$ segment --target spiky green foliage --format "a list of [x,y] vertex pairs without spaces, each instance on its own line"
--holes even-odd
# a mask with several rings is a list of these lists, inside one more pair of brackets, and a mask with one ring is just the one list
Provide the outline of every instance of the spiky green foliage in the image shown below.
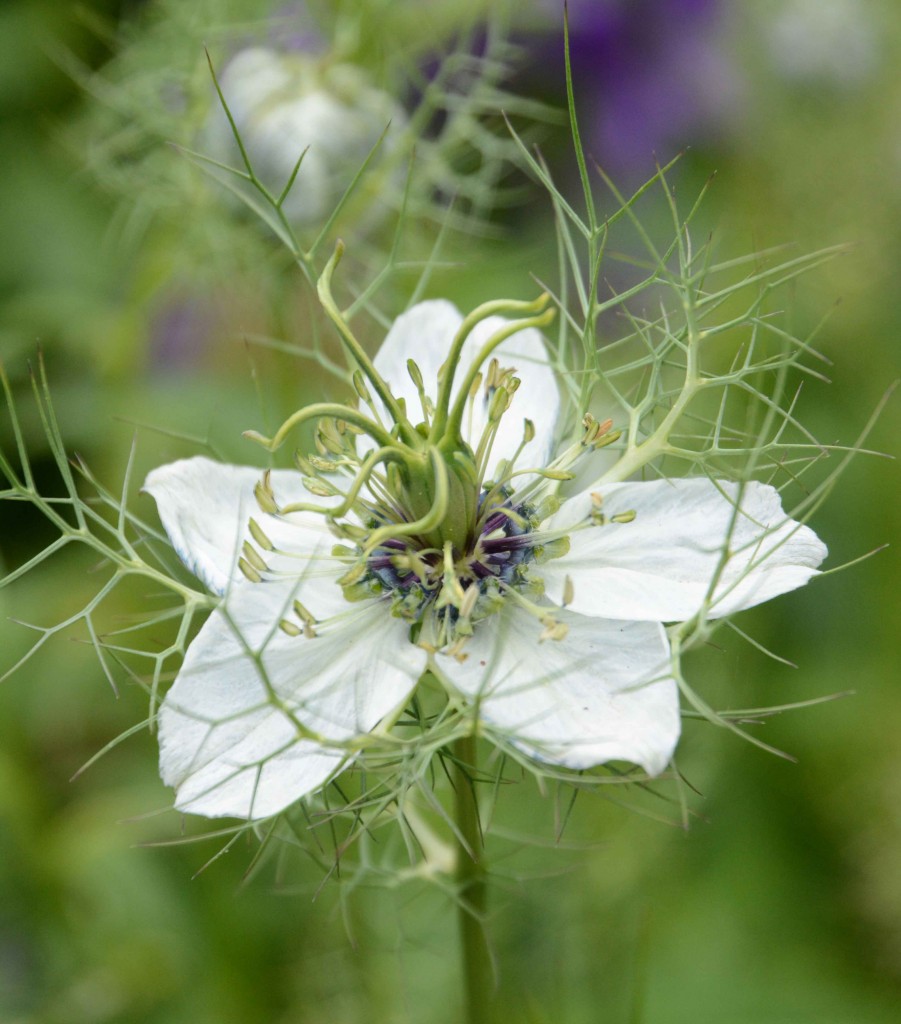
[[[555,289],[561,313],[556,355],[569,389],[572,417],[590,408],[602,408],[624,431],[603,480],[690,473],[740,480],[761,476],[795,498],[786,502],[794,516],[808,519],[828,493],[842,467],[861,444],[841,447],[819,443],[800,423],[792,380],[817,357],[809,339],[797,339],[772,311],[778,289],[835,252],[777,260],[774,253],[715,263],[710,244],[693,251],[689,217],[681,218],[663,173],[620,205],[612,218],[578,217],[537,160],[531,165],[550,191],[560,232],[561,278]],[[150,698],[147,724],[152,728],[161,686],[176,671],[199,617],[216,603],[181,571],[164,533],[131,511],[129,466],[119,492],[108,490],[79,458],[70,461],[51,404],[43,363],[34,381],[34,397],[65,495],[47,499],[36,487],[8,383],[4,380],[18,460],[3,456],[4,499],[29,503],[55,526],[59,537],[46,550],[9,574],[1,585],[8,587],[69,545],[83,545],[98,560],[100,584],[94,597],[61,623],[30,626],[40,634],[30,651],[6,672],[13,673],[47,642],[66,630],[77,630],[94,646],[103,671],[115,686],[124,680],[144,686]],[[299,844],[331,870],[341,864],[347,879],[441,876],[451,857],[447,843],[455,827],[434,786],[451,766],[453,744],[470,731],[467,708],[439,699],[438,689],[424,685],[394,729],[361,745],[357,770],[267,824],[214,831],[229,845],[249,828],[257,830],[265,849]],[[641,779],[640,774],[603,770],[575,773],[530,761],[500,736],[498,757],[476,777],[482,791],[497,794],[525,772],[544,786],[565,786],[563,793]],[[693,712],[762,744],[748,724],[792,706],[716,712],[686,683],[682,655],[707,640],[720,624],[707,621],[704,607],[693,620],[670,628],[674,672]],[[599,266],[612,222],[630,220],[647,253],[638,283],[608,298],[598,298]],[[652,184],[662,189],[672,215],[673,238],[660,248],[643,228],[635,207]],[[136,622],[110,629],[97,624],[126,581],[140,581],[146,609]],[[598,325],[609,310],[619,311],[627,332],[615,340],[597,344]],[[652,318],[631,308],[651,301],[658,311]],[[359,845],[357,866],[351,869],[346,851]],[[344,312],[349,319],[369,302],[366,297]],[[564,827],[569,798],[562,797],[559,819]],[[822,473],[818,469],[837,454],[838,465]],[[573,371],[573,351],[585,360]],[[590,259],[580,257],[579,243],[589,250]]]
[[[363,3],[275,5],[268,0],[208,0],[194,6],[164,0],[119,29],[96,28],[107,36],[115,55],[99,72],[89,73],[63,52],[56,57],[92,99],[86,116],[68,137],[96,180],[119,200],[119,226],[126,243],[167,247],[169,272],[189,276],[196,286],[236,273],[264,276],[273,272],[271,241],[259,229],[261,220],[271,226],[294,253],[313,259],[339,235],[355,239],[354,256],[373,270],[381,269],[385,241],[402,209],[408,230],[421,231],[425,246],[440,224],[476,235],[490,229],[488,220],[498,205],[516,202],[519,191],[507,182],[518,153],[502,124],[501,111],[521,120],[549,117],[548,109],[510,93],[503,88],[516,54],[506,35],[506,4],[431,5],[429,34],[416,31],[409,5],[370,0]],[[351,64],[406,107],[407,122],[396,145],[371,166],[363,167],[325,222],[302,232],[288,224],[278,208],[238,186],[261,186],[244,152],[236,165],[225,166],[204,152],[204,132],[221,103],[228,104],[215,79],[237,51],[252,46],[269,46],[276,54],[309,51],[324,65]],[[235,191],[256,216],[242,217],[223,203],[222,189]],[[295,174],[283,182],[284,192],[304,189],[301,151]],[[373,220],[366,208],[376,202],[391,213]],[[166,273],[155,259],[148,271]],[[198,162],[210,175],[197,173]]]
[[[804,377],[822,378],[823,359],[814,348],[815,336],[797,337],[781,310],[787,286],[843,249],[798,256],[778,250],[718,261],[712,240],[697,246],[691,234],[701,199],[683,213],[669,184],[671,164],[626,198],[583,155],[571,89],[570,114],[583,193],[581,207],[556,186],[543,160],[514,129],[502,139],[483,120],[498,113],[502,63],[490,46],[485,54],[450,54],[433,78],[420,78],[421,104],[411,116],[411,140],[424,133],[438,112],[445,115],[439,135],[410,162],[391,231],[379,241],[357,239],[358,262],[343,278],[347,295],[339,316],[349,324],[365,315],[387,325],[389,309],[417,302],[440,263],[441,234],[432,237],[430,252],[410,241],[410,225],[441,218],[445,227],[470,227],[495,205],[502,173],[514,152],[548,194],[557,230],[558,280],[543,283],[559,307],[554,359],[567,390],[570,433],[590,410],[611,418],[622,432],[601,481],[692,475],[743,482],[760,478],[779,488],[789,515],[804,522],[817,510],[850,457],[862,449],[863,438],[845,447],[821,443],[802,423],[797,388]],[[577,773],[531,761],[502,736],[493,736],[498,751],[482,770],[460,762],[454,747],[472,731],[471,708],[450,701],[426,678],[396,727],[360,743],[354,771],[265,824],[242,824],[208,833],[224,841],[222,853],[250,829],[261,838],[258,857],[299,847],[354,886],[377,879],[394,885],[408,877],[429,877],[460,896],[448,874],[460,830],[447,806],[445,776],[468,777],[482,792],[484,821],[507,784],[527,776],[557,793],[559,833],[564,829],[576,793],[628,782],[652,793],[642,773],[604,769]],[[39,637],[8,675],[57,635],[73,629],[92,645],[108,680],[138,684],[150,694],[146,726],[153,727],[162,685],[175,673],[201,616],[216,603],[184,574],[164,532],[132,511],[130,463],[117,492],[106,488],[80,459],[70,460],[51,405],[43,364],[34,382],[34,398],[64,494],[48,498],[37,488],[9,383],[3,378],[17,456],[2,456],[3,499],[28,503],[58,530],[57,540],[2,580],[6,588],[67,547],[83,546],[99,564],[96,594],[64,620],[49,626],[31,624]],[[241,183],[240,195],[270,230],[255,235],[265,270],[274,267],[270,236],[277,238],[308,285],[314,285],[332,249],[334,231],[365,189],[370,166],[367,160],[323,226],[303,239],[282,212],[289,181],[278,195],[263,184],[231,118],[243,166],[230,168],[192,151],[196,121],[181,124],[188,156],[171,191],[153,189],[157,202],[182,204],[199,186],[198,164],[221,181]],[[94,80],[121,122],[100,162],[123,193],[135,195],[137,181],[164,153],[158,146],[173,124],[156,100],[165,84],[150,77],[125,98]],[[687,683],[682,658],[724,625],[708,620],[709,601],[692,620],[669,628],[673,675],[680,683],[690,712],[766,747],[753,732],[753,723],[794,706],[716,711]],[[336,360],[313,327],[300,346],[270,338],[255,339],[301,358],[311,358],[346,381],[348,369]],[[134,623],[109,625],[104,615],[124,586],[137,584],[142,610]],[[670,220],[662,239],[645,222],[642,204],[655,195],[663,198]],[[406,302],[395,303],[383,288],[401,270],[418,275]],[[458,145],[474,145],[482,156],[475,171],[440,177],[455,165]],[[626,261],[611,249],[611,237],[626,227],[637,247]],[[461,214],[433,202],[436,183],[464,198]],[[632,274],[627,283],[611,291],[605,269],[618,260]],[[218,89],[214,60],[193,73]],[[150,37],[157,47],[170,40],[175,20]],[[132,164],[121,159],[147,146],[148,160]],[[226,235],[210,237],[218,252],[233,250]],[[606,187],[613,209],[603,211],[597,194]],[[150,119],[126,125],[135,112]],[[228,98],[220,89],[218,99],[228,112]],[[205,204],[199,222],[215,208]]]

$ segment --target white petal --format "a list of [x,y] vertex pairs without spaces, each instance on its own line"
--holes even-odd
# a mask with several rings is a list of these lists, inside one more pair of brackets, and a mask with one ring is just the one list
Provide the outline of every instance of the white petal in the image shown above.
[[[754,482],[743,485],[695,478],[614,484],[600,489],[606,517],[633,510],[636,514],[634,522],[576,529],[571,533],[569,553],[540,567],[548,597],[560,603],[567,575],[573,580],[574,596],[568,607],[579,613],[605,618],[674,621],[689,619],[703,607],[715,578],[725,546],[731,552],[715,589],[708,615],[715,618],[747,608],[806,584],[828,552],[813,531],[789,518],[782,508],[778,493],[770,486]],[[546,524],[547,530],[566,529],[586,521],[592,504],[589,490],[569,500]]]
[[477,703],[480,717],[520,748],[535,758],[578,770],[612,760],[627,760],[643,766],[651,775],[661,772],[669,762],[680,732],[677,687],[669,672],[669,648],[661,625],[638,622],[610,622],[562,612],[555,616],[570,628],[564,640],[539,642],[541,624],[519,607],[508,605],[502,612],[478,624],[465,649],[467,657],[462,663],[447,655],[437,655],[437,668],[454,687]]
[[[262,513],[252,492],[263,474],[260,469],[218,463],[203,457],[195,457],[166,465],[151,471],[142,488],[155,498],[161,520],[177,553],[186,566],[214,593],[223,594],[230,583],[243,581],[243,576],[237,566],[243,543],[251,539],[247,521],[253,517],[275,547],[288,553],[287,558],[261,552],[276,569],[313,576],[331,572],[328,556],[334,541],[321,516],[310,513],[295,513],[279,518]],[[308,493],[297,471],[276,470],[270,475],[278,503],[309,502],[322,505],[338,499],[323,499]],[[342,601],[340,588],[334,586],[334,595],[329,607],[334,611]],[[332,612],[319,611],[322,617]]]
[[[392,617],[384,601],[366,602],[344,618],[321,627],[316,638],[290,637],[276,626],[281,616],[289,616],[293,590],[284,584],[251,584],[235,589],[224,607],[214,612],[190,647],[179,675],[167,694],[159,713],[160,769],[163,781],[176,788],[178,809],[211,817],[227,815],[257,820],[277,813],[316,788],[347,763],[348,753],[340,743],[367,732],[404,702],[424,669],[427,655],[408,641],[408,625]],[[318,734],[317,740],[302,736],[299,726]]]

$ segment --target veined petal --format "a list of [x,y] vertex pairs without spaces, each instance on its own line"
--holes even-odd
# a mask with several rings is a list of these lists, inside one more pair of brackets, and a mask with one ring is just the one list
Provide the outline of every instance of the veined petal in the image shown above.
[[540,627],[533,616],[511,603],[499,613],[479,624],[465,648],[466,658],[462,663],[451,656],[437,655],[436,668],[455,688],[478,705],[479,716],[526,753],[538,759],[578,770],[616,759],[640,764],[649,774],[659,774],[669,762],[680,732],[677,686],[670,674],[668,645],[662,625],[649,623],[605,621],[565,612],[554,616],[570,628],[564,640],[540,642]]
[[[252,516],[275,547],[286,555],[270,554],[269,558],[280,570],[312,577],[322,570],[331,582],[335,579],[327,560],[332,540],[322,516],[309,513],[293,513],[283,517],[276,517],[262,512],[253,495],[263,471],[255,468],[218,463],[204,457],[194,457],[159,467],[148,474],[143,489],[156,500],[160,518],[178,555],[187,567],[214,593],[222,595],[230,583],[242,581],[243,577],[237,565],[244,543],[252,539],[247,522]],[[326,505],[339,500],[313,496],[304,486],[299,472],[277,469],[271,475],[273,488],[280,504],[304,502]],[[335,593],[327,615],[336,609],[342,592],[335,586],[323,589],[323,600],[332,588]]]
[[[561,603],[567,575],[572,580],[573,596],[567,607],[582,614],[604,618],[679,622],[694,616],[709,599],[709,617],[719,617],[747,608],[806,584],[828,552],[813,531],[786,516],[775,488],[753,481],[745,484],[696,478],[644,482],[627,482],[593,489],[602,496],[601,512],[607,517],[635,511],[635,521],[572,529],[568,554],[541,566],[546,592],[551,599]],[[566,501],[560,511],[545,524],[547,530],[570,529],[586,522],[592,507],[591,491],[586,491]],[[713,590],[724,548],[730,553]]]
[[160,770],[163,781],[177,789],[176,807],[189,813],[257,819],[276,814],[304,795],[320,787],[353,756],[341,744],[366,733],[405,701],[425,667],[426,652],[408,642],[406,623],[388,616],[383,602],[374,601],[354,606],[352,612],[316,627],[317,637],[289,636],[278,627],[280,618],[290,618],[293,589],[286,582],[236,587],[222,607],[214,612],[189,648],[183,665],[159,712]]

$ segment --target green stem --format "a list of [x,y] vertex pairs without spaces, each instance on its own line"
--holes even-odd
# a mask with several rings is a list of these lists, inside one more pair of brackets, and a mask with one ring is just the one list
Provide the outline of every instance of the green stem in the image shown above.
[[269,451],[273,452],[281,446],[289,432],[298,425],[312,419],[332,418],[341,420],[358,427],[366,434],[383,447],[399,449],[399,443],[383,428],[357,410],[337,403],[317,403],[301,409],[294,413],[282,424],[272,438],[268,438],[252,430],[243,431],[243,436],[260,444]]
[[491,958],[484,927],[484,919],[487,907],[487,875],[477,798],[473,781],[476,768],[476,739],[468,735],[454,742],[455,762],[453,772],[456,819],[459,832],[458,840],[456,877],[458,889],[460,938],[465,989],[465,1024],[490,1024],[495,985]]
[[333,253],[317,282],[317,292],[323,309],[335,325],[346,348],[384,404],[400,432],[402,439],[409,445],[418,448],[420,438],[395,397],[354,335],[339,309],[331,293],[331,279],[335,268],[342,257],[345,249],[343,241],[338,240]]

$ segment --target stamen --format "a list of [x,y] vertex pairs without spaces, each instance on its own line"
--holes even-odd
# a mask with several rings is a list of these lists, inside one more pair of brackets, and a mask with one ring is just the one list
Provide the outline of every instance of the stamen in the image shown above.
[[395,447],[382,447],[371,452],[363,462],[358,473],[347,492],[343,492],[332,483],[318,478],[312,480],[305,478],[303,482],[311,493],[325,497],[341,496],[344,501],[332,508],[324,507],[301,502],[287,505],[280,509],[280,514],[284,515],[291,512],[314,512],[324,515],[327,519],[334,520],[344,516],[355,507],[362,512],[364,507],[358,501],[359,494],[364,486],[372,481],[373,471],[377,465],[397,456]]
[[539,642],[543,642],[549,639],[558,642],[564,640],[568,634],[569,630],[568,625],[558,622],[551,615],[542,620],[545,627],[539,637]]
[[505,594],[512,598],[539,621],[544,628],[539,636],[539,643],[548,640],[561,641],[567,636],[569,628],[566,624],[558,621],[547,607],[538,605],[526,598],[522,593],[506,584],[501,583]]
[[245,558],[241,557],[238,561],[238,567],[244,576],[252,583],[262,583],[262,576],[253,568]]
[[244,557],[247,561],[258,573],[268,572],[268,566],[250,542],[245,541],[242,547]]
[[452,544],[449,540],[445,545],[443,555],[444,572],[442,587],[436,603],[436,610],[450,606],[459,610],[465,598],[465,592],[458,578],[454,561]]
[[251,517],[248,521],[248,528],[253,538],[259,546],[265,550],[270,551],[274,550],[274,545],[264,532],[255,519]]
[[254,488],[254,495],[258,505],[263,512],[272,515],[278,515],[279,511],[279,507],[275,500],[274,494],[271,483],[271,472],[267,469],[263,474],[261,480],[257,482]]
[[464,596],[459,608],[459,614],[462,619],[469,620],[474,610],[480,594],[478,586],[470,586],[465,592]]
[[317,635],[314,626],[317,622],[315,618],[303,604],[299,600],[295,600],[293,606],[295,613],[301,620],[303,624],[303,633],[307,639],[314,639]]
[[362,371],[358,369],[352,373],[352,382],[354,389],[362,402],[371,407],[372,407],[372,397],[370,392],[366,385]]
[[622,431],[610,432],[613,425],[613,419],[608,419],[599,423],[595,419],[590,413],[586,413],[582,421],[585,430],[581,444],[596,450],[617,441],[622,435]]
[[[377,443],[383,445],[394,445],[401,447],[382,426],[355,409],[335,403],[317,403],[297,411],[285,421],[272,437],[268,438],[255,431],[245,431],[243,436],[260,444],[271,452],[279,448],[293,428],[310,420],[320,421],[329,417],[341,419],[346,425],[358,428],[361,433],[369,436]],[[404,448],[408,453],[411,449]]]
[[419,398],[423,416],[423,420],[427,429],[429,424],[432,410],[431,402],[426,393],[422,373],[415,361],[412,358],[407,360],[407,367],[408,373],[416,388]]

